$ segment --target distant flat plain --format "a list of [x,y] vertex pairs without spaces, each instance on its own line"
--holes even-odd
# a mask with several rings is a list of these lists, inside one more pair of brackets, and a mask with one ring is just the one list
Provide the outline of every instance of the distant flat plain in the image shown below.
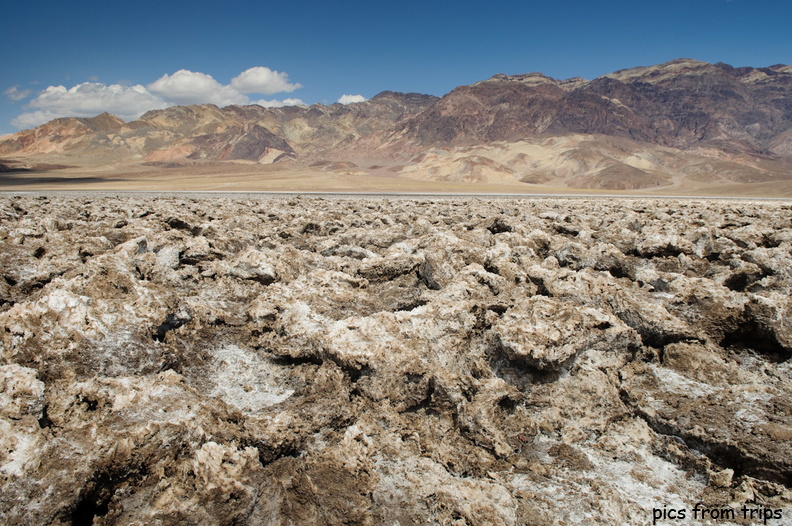
[[560,186],[527,184],[516,182],[486,183],[471,183],[410,178],[392,174],[351,172],[345,173],[323,171],[300,165],[264,165],[241,163],[224,163],[163,168],[131,164],[71,167],[58,170],[0,173],[0,191],[90,191],[111,192],[115,191],[160,192],[288,192],[406,194],[481,194],[572,195],[608,196],[613,195],[784,198],[792,198],[792,181],[787,181],[741,184],[705,184],[676,179],[672,185],[624,191],[568,188]]

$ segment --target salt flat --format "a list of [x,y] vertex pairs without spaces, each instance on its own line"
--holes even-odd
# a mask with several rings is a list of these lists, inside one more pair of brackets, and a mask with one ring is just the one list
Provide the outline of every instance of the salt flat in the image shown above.
[[303,192],[410,194],[447,194],[584,195],[634,195],[721,197],[759,197],[792,198],[792,184],[788,180],[750,183],[708,182],[694,181],[679,177],[671,185],[630,190],[600,190],[588,188],[573,188],[560,184],[530,184],[513,181],[491,182],[466,182],[451,180],[444,181],[396,175],[385,169],[373,170],[369,173],[325,171],[302,165],[261,165],[246,163],[204,164],[180,166],[168,169],[126,163],[110,166],[103,164],[66,167],[58,170],[0,174],[0,191],[94,191],[115,192],[119,191],[212,192]]
[[232,193],[128,193],[109,190],[105,193],[0,194],[0,485],[0,512],[8,524],[139,523],[179,524],[186,516],[197,522],[370,524],[466,522],[470,524],[649,524],[657,510],[763,508],[792,519],[792,467],[788,454],[792,431],[792,257],[792,204],[782,200],[472,196],[285,195]]

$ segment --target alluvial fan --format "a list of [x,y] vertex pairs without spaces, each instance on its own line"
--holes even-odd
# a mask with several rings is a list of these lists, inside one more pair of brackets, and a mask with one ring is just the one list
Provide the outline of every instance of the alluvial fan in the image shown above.
[[566,198],[503,199],[168,197],[5,196],[0,197],[0,511],[4,524],[650,524],[685,516],[705,524],[748,523],[769,513],[768,525],[792,520],[792,207],[788,202]]

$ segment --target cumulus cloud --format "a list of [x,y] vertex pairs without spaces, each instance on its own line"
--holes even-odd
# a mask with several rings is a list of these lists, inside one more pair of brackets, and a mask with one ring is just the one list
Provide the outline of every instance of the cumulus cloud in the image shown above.
[[307,106],[301,99],[293,98],[289,98],[282,100],[265,100],[263,99],[252,102],[252,104],[256,104],[266,108],[276,108],[288,106],[299,106],[303,107]]
[[366,101],[367,99],[361,95],[357,94],[357,95],[344,94],[339,98],[337,102],[345,105],[353,103],[358,103]]
[[243,93],[259,93],[267,95],[281,92],[285,92],[289,93],[303,86],[298,83],[290,83],[286,73],[271,70],[266,67],[254,67],[246,70],[236,77],[231,80],[231,87]]
[[32,91],[28,89],[20,89],[19,86],[12,86],[4,92],[7,98],[13,101],[19,101],[24,99],[28,97],[32,94]]
[[[290,92],[301,87],[299,83],[289,83],[287,75],[264,67],[253,67],[233,78],[229,85],[221,84],[208,74],[182,69],[170,75],[166,74],[147,86],[114,84],[108,85],[97,82],[87,82],[68,88],[61,86],[48,86],[24,106],[29,110],[13,120],[12,124],[20,129],[34,127],[59,117],[91,117],[108,111],[126,120],[135,119],[147,111],[182,104],[200,104],[211,103],[219,106],[252,104],[246,93],[265,93]],[[266,107],[304,106],[304,102],[296,98],[288,98],[284,100],[260,100],[253,103]],[[4,92],[10,100],[18,101],[30,95],[30,91],[14,86]]]
[[178,104],[195,104],[210,103],[222,106],[248,103],[248,97],[232,87],[222,85],[209,75],[182,69],[171,75],[165,74],[154,82],[148,85],[148,89],[153,93],[171,102]]
[[26,129],[35,127],[62,116],[56,113],[48,111],[37,110],[32,112],[26,112],[11,120],[11,124],[20,129]]
[[63,86],[50,86],[41,92],[26,105],[36,111],[24,113],[12,121],[15,126],[20,127],[37,126],[55,118],[67,116],[91,117],[107,111],[127,120],[134,118],[151,109],[159,109],[169,106],[167,102],[149,92],[145,87],[140,85],[126,86],[87,82],[68,89]]

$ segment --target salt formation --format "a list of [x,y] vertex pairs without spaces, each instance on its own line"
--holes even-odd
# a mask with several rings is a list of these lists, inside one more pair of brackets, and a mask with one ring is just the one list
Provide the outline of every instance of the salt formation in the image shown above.
[[792,216],[789,203],[739,201],[555,199],[325,199],[210,196],[202,198],[60,196],[0,197],[0,484],[0,516],[5,524],[651,524],[657,510],[748,508],[778,511],[768,524],[792,522],[792,299]]

